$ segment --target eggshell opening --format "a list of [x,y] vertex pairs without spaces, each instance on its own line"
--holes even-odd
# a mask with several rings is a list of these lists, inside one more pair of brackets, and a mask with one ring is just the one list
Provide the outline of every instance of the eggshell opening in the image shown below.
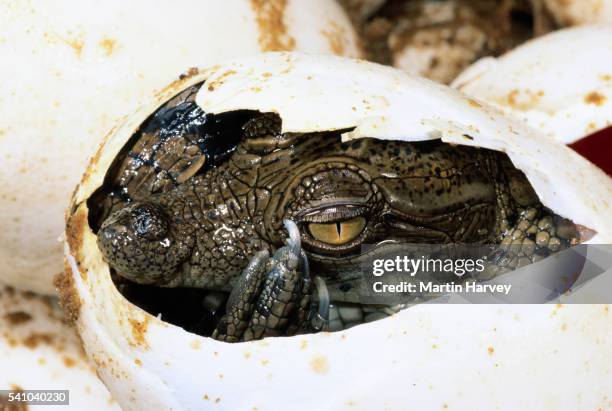
[[[191,73],[158,93],[151,103],[125,119],[107,139],[90,164],[68,210],[66,257],[68,266],[63,289],[64,301],[70,306],[85,347],[110,391],[125,409],[199,409],[207,407],[225,409],[382,409],[404,409],[407,402],[424,406],[472,406],[477,399],[484,407],[546,404],[554,397],[542,394],[539,388],[546,377],[556,376],[555,400],[575,403],[575,392],[594,402],[606,390],[603,381],[610,371],[597,361],[587,371],[584,365],[585,355],[605,355],[607,350],[593,342],[600,329],[611,329],[611,317],[599,306],[554,307],[550,306],[453,306],[420,305],[388,318],[335,333],[323,333],[230,344],[192,334],[152,316],[125,300],[116,290],[88,223],[87,199],[102,184],[106,171],[123,145],[143,121],[164,102],[188,86],[206,80],[195,101],[207,111],[215,113],[243,109],[278,112],[283,121],[283,131],[310,131],[355,128],[345,138],[371,137],[412,140],[440,138],[449,143],[475,145],[505,151],[524,170],[549,208],[597,230],[597,240],[611,241],[609,178],[570,150],[505,117],[496,109],[452,90],[382,66],[364,62],[298,54],[274,53],[263,58],[242,60]],[[522,395],[509,395],[499,381],[512,382]],[[598,196],[587,194],[585,181],[602,188]],[[583,324],[562,335],[562,323]],[[581,373],[590,377],[576,382],[574,376]]]

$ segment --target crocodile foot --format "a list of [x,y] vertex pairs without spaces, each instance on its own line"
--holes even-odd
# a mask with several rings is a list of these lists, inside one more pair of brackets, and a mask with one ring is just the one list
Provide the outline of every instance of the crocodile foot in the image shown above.
[[579,233],[575,225],[570,221],[555,214],[543,207],[528,207],[520,211],[518,219],[513,226],[506,226],[500,240],[500,247],[495,250],[485,271],[478,275],[478,279],[489,279],[502,274],[541,260],[556,252],[572,246],[579,242]]
[[[284,224],[289,234],[286,245],[278,249],[271,257],[267,251],[262,251],[256,254],[243,271],[237,284],[231,292],[227,302],[226,314],[222,318],[211,336],[218,340],[228,342],[237,342],[255,340],[270,336],[285,336],[323,329],[327,322],[329,301],[325,299],[325,290],[321,291],[322,284],[320,279],[315,280],[316,288],[311,280],[306,256],[301,247],[299,230],[293,221],[285,220]],[[312,295],[315,288],[320,296],[315,303],[311,303]]]

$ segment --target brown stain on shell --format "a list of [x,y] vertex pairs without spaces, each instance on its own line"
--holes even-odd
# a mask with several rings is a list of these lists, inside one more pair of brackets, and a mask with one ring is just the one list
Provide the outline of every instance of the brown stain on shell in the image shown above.
[[45,32],[43,35],[44,40],[49,44],[53,44],[62,43],[70,47],[74,52],[78,58],[80,58],[85,45],[85,42],[80,38],[70,31],[65,35],[61,35],[57,33],[51,32]]
[[254,12],[259,32],[258,42],[262,51],[292,51],[295,47],[295,39],[288,34],[288,29],[284,21],[284,15],[287,5],[287,0],[250,0],[251,7]]
[[469,105],[476,108],[482,108],[482,105],[477,101],[475,99],[469,98],[468,101]]
[[32,316],[26,312],[22,311],[15,311],[7,313],[3,316],[6,322],[11,326],[16,326],[21,325],[28,322],[32,319]]
[[602,106],[607,100],[606,96],[596,91],[594,91],[584,96],[584,100],[586,104],[590,104],[598,106]]
[[329,30],[322,30],[321,33],[327,40],[330,48],[333,54],[341,56],[345,54],[345,48],[344,39],[346,34],[343,28],[338,25],[334,22],[329,22]]
[[180,75],[179,76],[179,81],[183,81],[199,74],[199,71],[197,67],[191,67],[184,73]]
[[[197,67],[191,67],[185,72],[179,75],[179,77],[172,82],[161,89],[155,92],[154,95],[156,98],[160,98],[170,93],[174,93],[178,92],[183,89],[185,84],[193,77],[201,73]],[[110,136],[114,134],[115,130],[113,128],[103,140],[105,142],[100,148],[101,151],[106,144]],[[98,153],[94,158],[98,158],[100,153]],[[216,66],[211,69],[214,70],[217,66]]]
[[130,318],[128,320],[131,326],[132,335],[136,345],[145,346],[143,347],[149,348],[148,344],[145,337],[148,329],[149,317],[146,315],[142,321],[136,319]]
[[608,82],[612,81],[612,75],[608,74],[603,74],[599,76],[600,80],[605,81],[603,82]]
[[[51,297],[41,296],[28,292],[21,291],[16,292],[11,289],[0,289],[0,293],[5,304],[5,308],[14,305],[26,304],[23,311],[15,309],[2,319],[9,324],[1,334],[0,338],[4,338],[8,346],[12,348],[20,346],[31,350],[35,350],[42,346],[50,348],[64,357],[70,351],[70,358],[77,359],[86,360],[79,334],[58,322],[62,320],[63,314]],[[48,331],[40,331],[39,327],[28,326],[20,327],[26,322],[30,323],[36,321],[43,323],[48,323],[58,328]],[[37,360],[39,366],[46,365],[46,359],[42,357]],[[0,329],[3,324],[0,320]],[[17,321],[16,325],[11,325]]]
[[208,84],[208,87],[207,87],[209,91],[213,91],[219,86],[223,84],[226,78],[232,75],[237,74],[237,72],[233,70],[227,70],[218,77]]
[[[65,321],[69,324],[74,324],[78,318],[80,309],[82,303],[75,286],[74,280],[72,276],[72,269],[66,260],[64,260],[64,272],[60,273],[54,277],[54,285],[58,293],[60,301],[60,305],[64,311]],[[70,254],[74,257],[79,268],[79,274],[83,280],[87,280],[87,272],[80,267],[82,258],[80,251],[83,243],[83,237],[88,227],[87,212],[84,207],[78,207],[68,218],[65,232]],[[91,161],[88,170],[91,168],[92,164],[100,156],[100,150]],[[87,171],[83,179],[88,178]],[[76,208],[73,205],[71,209]]]
[[13,348],[17,346],[18,345],[18,341],[9,333],[6,331],[4,332],[3,332],[2,336],[6,341],[9,347]]
[[310,364],[311,369],[317,374],[324,375],[325,373],[326,375],[329,370],[329,365],[328,361],[326,357],[321,355],[317,355],[311,359]]
[[116,40],[111,38],[103,38],[98,44],[99,46],[103,51],[106,56],[111,56],[114,52],[116,48]]
[[82,40],[72,39],[62,39],[67,45],[71,47],[77,56],[78,57],[80,57],[82,53],[84,47],[84,43]]
[[69,356],[64,356],[63,358],[63,362],[66,367],[69,368],[73,368],[77,363],[77,361],[73,358]]
[[[66,227],[66,240],[68,244],[71,255],[78,260],[80,259],[80,250],[82,246],[84,237],[83,237],[88,227],[87,210],[83,207],[78,207],[68,219]],[[89,176],[85,175],[83,180],[86,180]],[[92,166],[91,162],[88,168],[89,170]],[[82,277],[85,274],[81,273]]]
[[[8,396],[0,395],[0,411],[25,411],[29,410],[28,404],[24,402],[9,402]],[[20,386],[16,384],[10,384],[10,390],[21,393],[25,390]]]
[[521,111],[527,111],[533,109],[540,101],[540,100],[544,95],[544,91],[540,90],[538,91],[534,91],[527,89],[522,90],[518,89],[512,89],[508,94],[505,99],[504,103],[514,109]]
[[556,304],[555,307],[551,313],[549,317],[549,318],[553,318],[553,317],[557,316],[559,310],[563,308],[563,304]]
[[75,286],[74,280],[71,273],[71,268],[65,259],[64,262],[64,271],[56,275],[53,282],[58,294],[60,307],[61,307],[64,314],[64,321],[70,325],[74,325],[78,319],[80,310],[82,303]]
[[53,345],[55,338],[54,334],[47,333],[43,333],[33,332],[22,341],[23,345],[32,350],[36,348],[40,345]]

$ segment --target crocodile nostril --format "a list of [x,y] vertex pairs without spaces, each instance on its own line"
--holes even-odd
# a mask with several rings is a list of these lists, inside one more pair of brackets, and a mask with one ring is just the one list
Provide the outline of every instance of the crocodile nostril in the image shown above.
[[131,210],[130,214],[131,220],[130,224],[132,227],[136,235],[143,237],[149,240],[160,240],[168,237],[169,233],[169,226],[167,217],[163,210],[159,207],[151,204],[143,204]]

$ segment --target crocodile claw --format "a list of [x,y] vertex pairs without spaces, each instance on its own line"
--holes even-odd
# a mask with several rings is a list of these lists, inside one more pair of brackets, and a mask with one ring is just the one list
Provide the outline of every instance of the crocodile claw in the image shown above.
[[265,250],[255,255],[244,270],[237,284],[232,291],[228,300],[226,313],[222,318],[213,333],[213,338],[223,341],[233,342],[254,340],[270,336],[292,335],[309,331],[319,331],[326,328],[329,310],[329,299],[324,281],[317,277],[315,281],[318,299],[315,304],[311,304],[311,299],[314,289],[310,275],[307,257],[301,246],[299,229],[293,221],[283,220],[288,234],[287,242],[271,256]]

